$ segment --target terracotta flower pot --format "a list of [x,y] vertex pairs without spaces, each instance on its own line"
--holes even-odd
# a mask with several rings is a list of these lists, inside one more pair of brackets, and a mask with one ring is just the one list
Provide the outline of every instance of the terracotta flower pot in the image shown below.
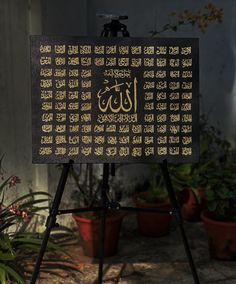
[[[79,232],[82,239],[83,248],[85,255],[92,257],[99,257],[100,249],[100,233],[101,219],[93,219],[84,217],[78,214],[72,214],[73,217],[77,223]],[[115,255],[117,253],[119,237],[121,225],[124,214],[117,213],[111,216],[107,216],[106,222],[105,241],[104,256],[107,257]]]
[[227,222],[217,221],[212,219],[210,213],[206,210],[204,210],[201,215],[201,217],[205,226],[207,232],[208,238],[210,256],[214,258],[225,260],[236,260],[236,222]]
[[[170,229],[171,216],[167,214],[154,213],[144,212],[138,212],[137,215],[138,228],[141,234],[145,236],[154,237],[158,237],[163,236],[168,234]],[[146,192],[143,192],[136,194],[133,198],[135,204],[137,208],[158,208],[158,209],[170,211],[171,207],[169,203],[168,202],[158,203],[150,203],[144,202],[146,201],[141,198],[145,198],[145,197],[147,193]]]
[[186,221],[195,222],[201,221],[201,217],[200,217],[202,210],[206,209],[205,200],[205,193],[204,188],[197,188],[197,193],[201,199],[201,203],[200,204],[194,192],[190,189],[184,189],[181,193],[180,191],[178,195],[180,202],[181,206],[181,210],[182,216]]

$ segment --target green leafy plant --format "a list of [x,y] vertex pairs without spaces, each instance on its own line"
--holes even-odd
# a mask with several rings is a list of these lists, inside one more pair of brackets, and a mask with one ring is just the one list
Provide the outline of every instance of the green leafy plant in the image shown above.
[[173,182],[174,187],[177,191],[181,191],[188,188],[192,190],[195,195],[197,200],[201,203],[201,198],[198,193],[198,188],[205,188],[208,182],[207,173],[210,173],[212,168],[219,164],[219,162],[226,161],[230,151],[230,143],[226,140],[222,138],[221,133],[219,129],[213,126],[209,125],[208,121],[206,116],[202,115],[200,119],[200,143],[199,162],[192,164],[182,164],[172,165],[170,168],[171,177]]
[[160,169],[159,165],[152,164],[151,163],[150,168],[152,174],[152,178],[150,179],[145,179],[143,183],[137,184],[135,188],[135,192],[146,192],[146,194],[145,194],[140,197],[137,198],[142,199],[148,203],[160,203],[164,202],[168,200],[168,193],[166,189],[162,173]]
[[[35,205],[48,200],[48,195],[44,192],[36,192],[27,194],[18,198],[6,206],[4,199],[7,190],[13,190],[17,183],[20,183],[20,179],[16,176],[9,176],[6,180],[2,180],[0,187],[0,234],[0,275],[1,283],[7,283],[7,281],[14,279],[18,283],[24,283],[22,271],[19,271],[16,261],[18,250],[31,247],[32,249],[40,245],[36,246],[35,239],[33,236],[29,238],[26,233],[22,232],[22,228],[26,226],[24,225],[29,222],[31,218],[40,208],[36,207]],[[35,200],[35,197],[42,197],[39,199]]]
[[236,221],[236,172],[234,172],[231,166],[227,164],[219,164],[217,168],[213,168],[207,175],[207,184],[206,193],[207,203],[207,207],[213,218],[220,221],[232,221],[230,222]]
[[160,203],[164,202],[168,200],[168,194],[163,181],[163,177],[161,176],[156,176],[150,183],[150,184],[147,190],[148,193],[145,199],[148,203],[156,203],[156,202]]
[[[0,160],[0,177],[1,181],[0,186],[0,283],[5,284],[14,281],[14,283],[23,284],[25,283],[25,277],[29,271],[32,273],[33,265],[42,242],[42,234],[30,233],[26,230],[33,216],[37,215],[40,210],[48,209],[48,206],[39,206],[41,205],[49,200],[50,196],[48,193],[41,191],[29,193],[19,197],[10,202],[6,202],[6,195],[10,194],[12,196],[16,195],[15,191],[17,186],[21,181],[19,177],[15,175],[13,175],[3,178],[6,173],[2,166],[3,156]],[[48,252],[57,252],[58,254],[63,253],[62,247],[55,242],[52,237],[48,244],[47,249]],[[51,261],[47,268],[47,272],[49,272],[53,262],[55,266],[59,258],[57,255],[57,259],[50,257]],[[68,265],[69,261],[64,261],[64,267],[71,267],[71,263]],[[29,262],[33,263],[29,266]]]

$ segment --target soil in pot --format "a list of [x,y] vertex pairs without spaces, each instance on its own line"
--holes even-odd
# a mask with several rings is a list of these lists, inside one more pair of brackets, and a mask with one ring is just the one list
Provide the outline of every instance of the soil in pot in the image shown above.
[[[169,214],[164,214],[144,212],[137,212],[137,218],[138,228],[140,233],[145,236],[154,237],[160,237],[168,234],[170,229],[171,217]],[[157,208],[163,210],[170,211],[171,207],[169,202],[168,201],[159,203],[160,202],[154,203],[147,203],[145,200],[146,192],[143,192],[136,194],[133,199],[135,204],[136,204],[136,207],[141,208]]]
[[208,237],[209,250],[210,256],[217,259],[226,260],[236,260],[236,222],[227,222],[217,221],[213,219],[211,214],[206,210],[204,210],[201,215],[201,217],[206,229]]
[[[77,224],[80,236],[81,236],[84,254],[90,257],[95,257],[95,258],[99,257],[100,251],[100,235],[101,219],[95,218],[89,218],[79,214],[73,214],[73,218],[74,218]],[[119,237],[121,225],[124,214],[118,213],[112,213],[107,216],[106,223],[105,239],[104,256],[107,257],[113,256],[117,253]]]

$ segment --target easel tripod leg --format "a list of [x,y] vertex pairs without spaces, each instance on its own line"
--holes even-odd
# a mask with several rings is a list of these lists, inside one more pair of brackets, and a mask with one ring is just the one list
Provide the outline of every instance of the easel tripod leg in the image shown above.
[[100,284],[102,284],[103,280],[103,271],[104,257],[105,237],[106,225],[107,205],[107,197],[106,193],[108,189],[109,169],[109,164],[104,164],[103,169],[103,182],[101,195],[102,199],[102,208],[103,206],[101,220],[100,241],[100,253],[99,264],[98,279],[97,283]]
[[176,219],[177,223],[179,227],[185,250],[188,260],[191,270],[194,281],[195,284],[200,284],[199,280],[195,265],[193,259],[189,245],[184,228],[183,223],[183,222],[179,206],[176,197],[171,181],[168,170],[167,162],[165,159],[162,164],[160,164],[162,171],[164,179],[168,193],[169,197]]
[[46,226],[46,230],[45,230],[42,243],[37,259],[31,279],[31,284],[35,284],[36,281],[38,277],[40,271],[40,267],[45,253],[52,228],[55,226],[56,218],[63,193],[66,182],[68,175],[69,170],[72,163],[72,161],[69,162],[71,163],[65,164],[63,165],[63,169],[57,189],[49,215],[47,219]]

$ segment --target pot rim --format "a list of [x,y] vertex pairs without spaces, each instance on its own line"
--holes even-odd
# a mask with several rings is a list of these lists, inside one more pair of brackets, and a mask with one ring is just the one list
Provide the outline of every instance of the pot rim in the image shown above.
[[146,202],[145,200],[141,201],[138,201],[137,198],[144,196],[147,194],[147,191],[143,191],[141,192],[135,193],[133,196],[133,200],[134,202],[137,207],[140,206],[145,205],[143,206],[152,207],[157,207],[170,205],[170,202],[169,201],[159,202],[149,203],[151,202]]
[[[101,222],[101,218],[98,219],[94,218],[85,217],[78,213],[73,213],[72,216],[76,222],[91,223],[99,223]],[[125,214],[119,213],[121,212],[116,212],[116,214],[112,216],[106,216],[106,222],[109,223],[113,223],[119,220],[119,219],[123,219],[123,218]]]
[[204,223],[207,223],[213,225],[218,225],[226,227],[234,227],[236,226],[236,222],[227,222],[214,220],[209,217],[208,216],[209,212],[206,208],[206,210],[203,210],[201,214],[201,218]]

